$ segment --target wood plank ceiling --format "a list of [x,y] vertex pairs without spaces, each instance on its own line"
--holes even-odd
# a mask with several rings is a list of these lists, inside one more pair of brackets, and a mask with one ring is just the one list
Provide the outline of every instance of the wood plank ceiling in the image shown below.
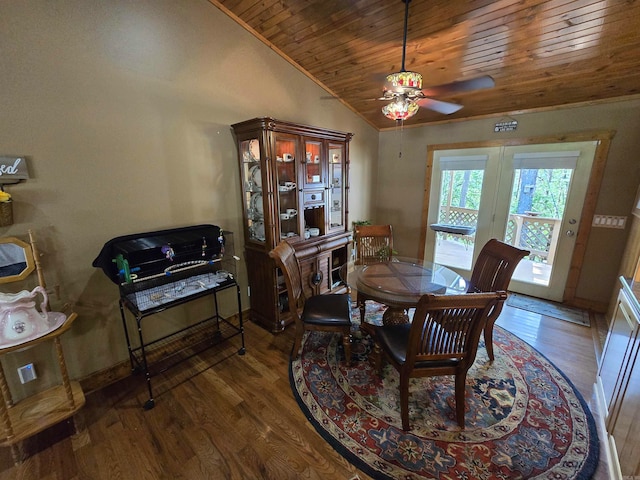
[[[590,103],[640,95],[640,1],[632,0],[412,0],[410,4],[405,67],[423,74],[425,88],[486,75],[494,77],[495,88],[435,97],[439,100],[461,104],[465,107],[449,116],[423,108],[404,125],[424,124],[475,117],[497,116],[547,109],[562,105]],[[373,100],[381,96],[385,75],[401,69],[405,5],[403,0],[209,0],[329,91],[327,97],[335,96],[378,129],[393,127],[394,121],[387,119],[380,111],[385,101]]]

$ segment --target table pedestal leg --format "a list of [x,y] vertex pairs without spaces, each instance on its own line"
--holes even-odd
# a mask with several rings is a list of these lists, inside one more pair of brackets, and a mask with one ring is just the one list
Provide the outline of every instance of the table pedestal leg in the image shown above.
[[392,307],[388,307],[383,315],[383,325],[396,325],[409,323],[409,317],[406,310],[402,308]]

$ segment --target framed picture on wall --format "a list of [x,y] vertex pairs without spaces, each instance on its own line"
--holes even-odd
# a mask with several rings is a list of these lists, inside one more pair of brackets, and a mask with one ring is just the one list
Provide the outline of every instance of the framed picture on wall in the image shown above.
[[635,200],[632,212],[635,216],[640,217],[640,187],[639,185]]

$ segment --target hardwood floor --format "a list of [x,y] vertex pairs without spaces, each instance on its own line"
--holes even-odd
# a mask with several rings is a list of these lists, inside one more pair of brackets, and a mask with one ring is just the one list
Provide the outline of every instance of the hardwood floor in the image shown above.
[[[288,356],[293,340],[293,328],[288,328],[283,334],[273,335],[252,323],[246,322],[246,355],[238,356],[239,339],[234,338],[226,348],[208,351],[191,361],[170,370],[166,376],[153,378],[156,407],[148,412],[140,408],[148,396],[142,377],[132,376],[88,395],[86,405],[76,416],[77,433],[72,434],[71,425],[64,423],[24,442],[25,461],[17,467],[13,465],[9,448],[0,448],[0,480],[107,479],[333,479],[370,479],[335,452],[317,433],[301,412],[291,392],[288,376]],[[597,366],[592,329],[505,306],[498,323],[538,349],[568,376],[587,401],[591,399]]]

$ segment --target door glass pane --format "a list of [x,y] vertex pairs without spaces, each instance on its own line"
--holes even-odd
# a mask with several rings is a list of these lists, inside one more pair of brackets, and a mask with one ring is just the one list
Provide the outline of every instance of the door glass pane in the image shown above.
[[573,172],[573,168],[515,168],[508,221],[504,240],[508,243],[530,251],[530,255],[521,261],[512,278],[523,282],[547,286],[549,285],[562,222]]
[[305,182],[307,185],[316,186],[323,183],[321,153],[321,146],[320,142],[312,141],[305,141],[305,149],[306,155],[304,163],[305,167]]
[[341,145],[329,144],[329,170],[330,192],[330,229],[336,228],[340,229],[344,228],[344,210],[343,206],[344,200],[344,188],[343,161],[344,153]]
[[239,147],[242,154],[242,169],[246,218],[250,239],[255,241],[262,242],[266,240],[266,234],[264,224],[264,201],[262,193],[262,184],[263,174],[260,161],[261,156],[259,138],[253,138],[247,140],[241,141]]
[[[440,200],[437,223],[430,226],[435,232],[436,238],[434,260],[438,264],[470,270],[472,266],[475,238],[484,174],[483,162],[477,163],[447,162],[443,161],[441,169],[442,173],[441,181]],[[481,164],[483,168],[477,169]]]
[[295,157],[296,145],[294,140],[284,137],[276,137],[276,168],[278,195],[278,215],[280,238],[282,239],[299,235],[298,202],[297,169],[297,163]]

